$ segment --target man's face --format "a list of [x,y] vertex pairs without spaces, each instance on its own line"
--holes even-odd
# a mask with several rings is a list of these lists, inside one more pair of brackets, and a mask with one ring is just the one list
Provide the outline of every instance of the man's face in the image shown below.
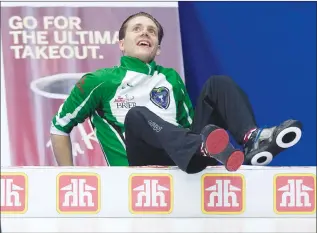
[[158,43],[158,29],[154,22],[150,18],[143,16],[138,16],[131,19],[127,24],[125,36],[123,40],[119,41],[119,46],[121,51],[123,51],[124,55],[134,57],[139,59],[147,63],[154,59],[158,54],[159,56],[160,51]]

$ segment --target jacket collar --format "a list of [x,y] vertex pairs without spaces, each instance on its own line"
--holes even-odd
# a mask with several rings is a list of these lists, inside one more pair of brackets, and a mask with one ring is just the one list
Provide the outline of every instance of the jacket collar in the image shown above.
[[153,75],[153,74],[156,69],[156,62],[154,61],[149,62],[151,63],[146,63],[137,58],[126,56],[122,56],[121,59],[121,66],[133,71],[149,75]]

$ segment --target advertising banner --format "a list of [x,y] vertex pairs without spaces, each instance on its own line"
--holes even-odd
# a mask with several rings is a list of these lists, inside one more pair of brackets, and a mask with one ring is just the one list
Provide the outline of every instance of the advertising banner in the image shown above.
[[[183,66],[177,4],[170,7],[136,7],[98,6],[90,6],[65,6],[55,7],[35,6],[1,7],[2,48],[5,96],[7,109],[9,149],[5,156],[10,156],[12,166],[27,166],[34,165],[51,166],[56,164],[52,151],[50,139],[50,129],[51,119],[70,92],[74,85],[84,73],[93,71],[97,69],[119,65],[121,54],[118,45],[118,39],[119,29],[123,21],[132,14],[142,11],[152,14],[163,26],[165,35],[162,44],[162,54],[155,60],[158,64],[176,69],[183,76]],[[81,166],[106,166],[105,160],[90,123],[87,119],[83,124],[79,124],[71,133],[74,164]]]

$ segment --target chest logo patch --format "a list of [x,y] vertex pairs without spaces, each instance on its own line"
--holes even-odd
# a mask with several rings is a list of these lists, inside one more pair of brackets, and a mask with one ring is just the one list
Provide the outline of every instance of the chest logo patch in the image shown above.
[[160,87],[156,88],[153,88],[150,94],[150,99],[154,104],[160,108],[166,109],[169,107],[170,103],[170,93],[168,88],[164,87]]

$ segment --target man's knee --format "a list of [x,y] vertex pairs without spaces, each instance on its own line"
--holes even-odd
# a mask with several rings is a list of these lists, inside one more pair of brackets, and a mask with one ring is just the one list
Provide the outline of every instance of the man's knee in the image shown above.
[[211,85],[215,85],[219,86],[219,85],[223,86],[221,85],[226,85],[234,83],[234,81],[230,76],[222,75],[214,75],[209,78],[208,77],[207,83]]
[[126,125],[135,122],[140,116],[142,112],[148,110],[146,107],[142,106],[137,106],[133,107],[128,111],[126,115],[124,124]]

